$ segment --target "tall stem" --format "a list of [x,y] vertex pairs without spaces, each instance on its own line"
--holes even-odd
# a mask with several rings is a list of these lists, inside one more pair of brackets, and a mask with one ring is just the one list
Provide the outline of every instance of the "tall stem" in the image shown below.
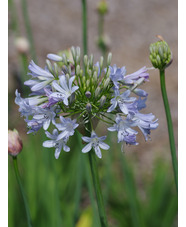
[[88,53],[87,44],[87,5],[86,0],[82,0],[82,24],[83,28],[82,26],[83,36],[83,55],[86,55]]
[[32,33],[32,29],[31,28],[29,16],[27,8],[27,0],[21,0],[22,11],[25,25],[26,30],[28,37],[28,38],[30,45],[31,56],[33,60],[37,63],[37,59],[35,50],[33,37]]
[[171,150],[172,162],[174,174],[175,181],[177,192],[178,190],[178,165],[176,153],[176,149],[174,137],[173,127],[171,115],[168,99],[166,90],[165,77],[165,70],[160,70],[160,76],[161,90],[164,104],[167,121],[169,137],[170,149]]
[[21,180],[18,168],[17,161],[17,156],[12,158],[14,159],[13,160],[14,168],[17,180],[20,190],[23,200],[26,212],[28,227],[32,227],[31,220],[30,212],[29,209],[26,197],[24,191],[21,181]]
[[[107,227],[108,225],[107,221],[106,212],[105,210],[103,198],[100,184],[98,172],[98,167],[96,161],[96,156],[94,150],[92,149],[89,153],[89,159],[90,165],[92,176],[94,187],[95,192],[97,201],[99,215],[100,217],[101,227]],[[89,129],[91,132],[91,127],[89,127]],[[90,132],[89,133],[90,136]]]

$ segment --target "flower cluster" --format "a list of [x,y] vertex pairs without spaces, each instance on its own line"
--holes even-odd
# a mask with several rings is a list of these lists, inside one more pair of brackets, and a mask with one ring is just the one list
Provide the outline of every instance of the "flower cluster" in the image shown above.
[[[79,130],[82,135],[82,140],[87,144],[82,150],[83,153],[89,152],[93,148],[100,159],[102,156],[100,148],[108,151],[109,146],[102,141],[106,139],[106,136],[98,137],[95,131],[98,122],[102,121],[107,124],[109,131],[117,131],[118,143],[122,142],[133,145],[137,145],[136,136],[139,133],[135,130],[139,128],[144,136],[145,140],[149,139],[151,129],[156,129],[158,125],[157,121],[152,113],[148,114],[144,114],[139,111],[146,107],[147,92],[138,87],[149,79],[148,69],[144,67],[133,73],[127,75],[125,67],[120,68],[115,65],[111,66],[111,54],[108,55],[106,68],[103,67],[103,56],[97,63],[93,64],[93,54],[89,58],[86,54],[83,59],[83,66],[81,66],[80,48],[71,47],[71,56],[67,57],[64,53],[60,55],[50,54],[47,55],[46,65],[44,69],[40,67],[31,61],[28,67],[31,79],[27,80],[24,84],[30,87],[31,93],[28,98],[22,98],[16,89],[16,93],[15,103],[19,106],[19,110],[24,117],[29,129],[27,133],[35,133],[41,128],[45,129],[45,134],[50,139],[42,143],[44,147],[55,147],[55,157],[58,158],[62,149],[69,153],[70,147],[66,145],[70,137],[74,135],[75,129]],[[47,130],[53,130],[52,134]]]

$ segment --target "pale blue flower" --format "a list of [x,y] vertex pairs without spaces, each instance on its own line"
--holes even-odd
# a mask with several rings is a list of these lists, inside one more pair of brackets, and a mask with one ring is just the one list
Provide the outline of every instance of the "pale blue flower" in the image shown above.
[[51,140],[44,141],[43,143],[43,147],[52,148],[50,147],[55,147],[55,158],[58,159],[62,149],[66,152],[69,152],[70,150],[70,149],[66,144],[68,140],[68,139],[69,138],[65,137],[59,140],[56,140],[58,136],[58,132],[57,129],[54,129],[53,132],[53,134],[50,134],[47,130],[45,133],[47,137],[51,139]]
[[35,110],[37,110],[36,114],[33,115],[33,119],[39,122],[42,122],[43,124],[43,129],[46,130],[47,130],[50,125],[51,122],[54,121],[54,116],[55,118],[56,114],[54,111],[54,108],[45,108],[37,107],[37,109]]
[[58,55],[54,54],[51,54],[51,53],[47,55],[47,58],[54,61],[59,62],[61,62],[62,61],[62,57]]
[[45,93],[48,98],[48,103],[46,103],[44,107],[48,107],[52,106],[57,103],[58,103],[59,100],[56,98],[49,96],[53,93],[50,89],[44,88]]
[[68,138],[68,137],[73,135],[75,131],[75,129],[80,125],[76,123],[76,119],[72,120],[69,118],[65,118],[62,116],[60,116],[60,119],[61,123],[54,123],[58,130],[61,131],[62,131],[59,135],[56,140],[58,140],[62,139],[66,137]]
[[27,126],[29,129],[30,130],[26,133],[28,134],[32,133],[36,133],[41,127],[42,129],[43,123],[42,121],[37,121],[33,119],[31,120],[25,119],[26,123],[27,121]]
[[19,93],[17,89],[15,92],[16,97],[15,100],[15,102],[18,106],[19,104],[20,109],[19,107],[19,111],[21,114],[21,116],[25,116],[27,120],[28,118],[28,116],[32,115],[36,112],[35,107],[36,106],[30,105],[29,100],[30,99],[26,98],[25,99],[21,97],[20,93]]
[[101,73],[100,65],[99,60],[98,62],[96,62],[95,66],[98,68],[98,72],[97,76],[99,79],[99,77]]
[[147,69],[145,66],[143,67],[137,71],[131,74],[129,74],[125,76],[124,77],[124,83],[127,84],[132,84],[136,81],[141,78],[144,78],[144,81],[148,81],[149,75],[149,73],[147,73]]
[[67,85],[67,81],[65,76],[63,75],[61,75],[59,80],[60,84],[60,85],[56,82],[58,81],[53,81],[52,85],[57,91],[58,92],[54,92],[49,96],[52,97],[59,100],[60,101],[64,101],[62,102],[66,105],[68,105],[68,98],[78,89],[80,88],[77,86],[72,86],[72,84],[75,78],[75,76],[73,76],[69,79],[69,83]]
[[118,89],[114,89],[114,93],[115,97],[111,99],[111,104],[112,104],[107,111],[108,112],[112,112],[118,105],[120,109],[124,114],[128,115],[126,114],[128,114],[128,109],[126,104],[132,102],[133,102],[137,99],[134,97],[129,97],[131,93],[130,90],[126,90],[123,94],[120,95],[120,93]]
[[117,64],[114,64],[113,67],[109,66],[110,72],[110,78],[113,83],[115,87],[115,88],[119,89],[119,85],[118,81],[122,81],[124,78],[125,73],[126,75],[126,71],[125,67],[119,68],[115,65]]
[[30,75],[35,79],[33,80],[28,80],[24,82],[24,84],[30,87],[32,91],[37,91],[42,89],[52,82],[55,78],[54,77],[47,69],[43,69],[35,64],[32,59],[28,67],[30,71],[31,72],[27,74]]
[[117,131],[118,135],[118,143],[123,141],[127,143],[128,144],[137,145],[138,143],[136,141],[136,134],[138,134],[139,133],[131,128],[137,125],[137,121],[131,121],[131,120],[127,118],[124,121],[120,115],[117,115],[115,121],[116,122],[113,126],[108,128],[109,131]]
[[148,95],[149,94],[145,91],[139,88],[135,88],[133,91],[134,93],[140,97],[147,97]]
[[155,117],[152,113],[148,114],[143,114],[138,112],[138,113],[135,114],[132,119],[133,121],[137,121],[137,125],[142,132],[144,136],[146,141],[149,139],[149,136],[151,132],[150,130],[156,129],[157,128],[159,124],[157,123],[158,119],[157,119],[154,121],[153,121]]
[[88,152],[93,148],[94,148],[96,155],[100,158],[102,158],[102,156],[100,148],[106,150],[107,150],[111,147],[105,143],[103,142],[102,141],[106,139],[106,136],[98,137],[94,131],[91,133],[91,137],[85,137],[87,136],[82,137],[82,139],[83,141],[88,143],[82,150],[83,153],[87,153]]

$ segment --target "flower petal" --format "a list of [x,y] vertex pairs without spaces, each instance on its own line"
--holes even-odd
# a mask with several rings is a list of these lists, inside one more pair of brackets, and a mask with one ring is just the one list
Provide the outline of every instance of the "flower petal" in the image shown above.
[[48,59],[59,62],[62,61],[62,57],[58,55],[54,54],[48,54],[47,57]]
[[47,147],[50,148],[55,146],[55,142],[52,140],[48,140],[43,142],[43,147]]
[[63,132],[59,134],[56,140],[57,141],[58,141],[62,139],[67,136],[69,132],[67,131],[63,131]]
[[99,146],[95,146],[94,149],[97,156],[97,157],[101,159],[102,158],[102,154],[100,149]]
[[43,129],[46,131],[48,128],[50,124],[50,120],[51,121],[49,118],[48,120],[44,121],[43,125]]
[[99,145],[102,149],[107,150],[111,147],[110,146],[103,142],[100,142]]
[[82,153],[86,153],[89,152],[92,148],[92,143],[87,144],[82,150]]

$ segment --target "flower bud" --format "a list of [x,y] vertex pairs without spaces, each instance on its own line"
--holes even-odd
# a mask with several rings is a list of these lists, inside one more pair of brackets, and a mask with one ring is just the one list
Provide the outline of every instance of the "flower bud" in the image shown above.
[[80,64],[80,56],[76,56],[76,64]]
[[100,63],[100,69],[102,69],[103,65],[103,63],[104,59],[102,55],[100,58],[99,65]]
[[90,80],[87,80],[86,83],[86,87],[88,88],[90,84]]
[[107,78],[111,77],[110,76],[110,68],[107,68],[106,77]]
[[93,75],[93,83],[96,84],[98,79],[97,72],[95,71]]
[[54,64],[54,71],[57,78],[59,73],[58,70],[58,66],[56,62]]
[[85,94],[86,97],[89,98],[91,97],[91,92],[90,91],[86,91]]
[[80,60],[80,53],[81,55],[80,51],[80,47],[76,47],[76,55]]
[[155,43],[152,43],[149,48],[150,52],[150,56],[149,57],[153,66],[158,69],[162,70],[169,66],[172,62],[172,55],[170,49],[168,45],[164,40],[161,40]]
[[92,75],[92,70],[90,68],[88,71],[87,69],[89,77],[93,76]]
[[67,81],[68,83],[70,78],[69,74],[66,74],[65,76]]
[[17,51],[21,54],[27,54],[29,51],[30,46],[28,41],[27,39],[23,37],[20,37],[15,40],[15,44]]
[[100,87],[97,87],[95,91],[95,97],[97,98],[100,93],[101,90]]
[[74,46],[72,46],[71,49],[72,56],[74,61],[76,61],[76,54]]
[[101,0],[98,4],[97,9],[99,14],[103,15],[107,13],[108,11],[108,5],[106,1],[105,0]]
[[67,65],[67,59],[66,54],[63,54],[62,57],[64,64]]
[[86,55],[84,55],[84,64],[86,68],[88,65],[88,56]]
[[53,72],[52,65],[50,61],[47,59],[46,58],[46,64],[48,69],[52,74]]
[[80,75],[80,69],[81,69],[79,64],[78,66],[77,64],[76,69],[76,75]]
[[106,97],[103,95],[100,100],[100,107],[104,107],[102,106],[104,105],[106,101]]
[[90,113],[92,109],[92,105],[89,103],[87,103],[86,106],[87,111]]
[[109,77],[104,81],[104,85],[103,86],[105,90],[108,86],[110,82],[110,78]]
[[112,53],[109,53],[107,59],[107,65],[109,66],[111,63],[112,57]]
[[15,157],[16,156],[21,152],[23,146],[22,141],[17,130],[15,128],[12,132],[12,130],[8,130],[8,154]]

